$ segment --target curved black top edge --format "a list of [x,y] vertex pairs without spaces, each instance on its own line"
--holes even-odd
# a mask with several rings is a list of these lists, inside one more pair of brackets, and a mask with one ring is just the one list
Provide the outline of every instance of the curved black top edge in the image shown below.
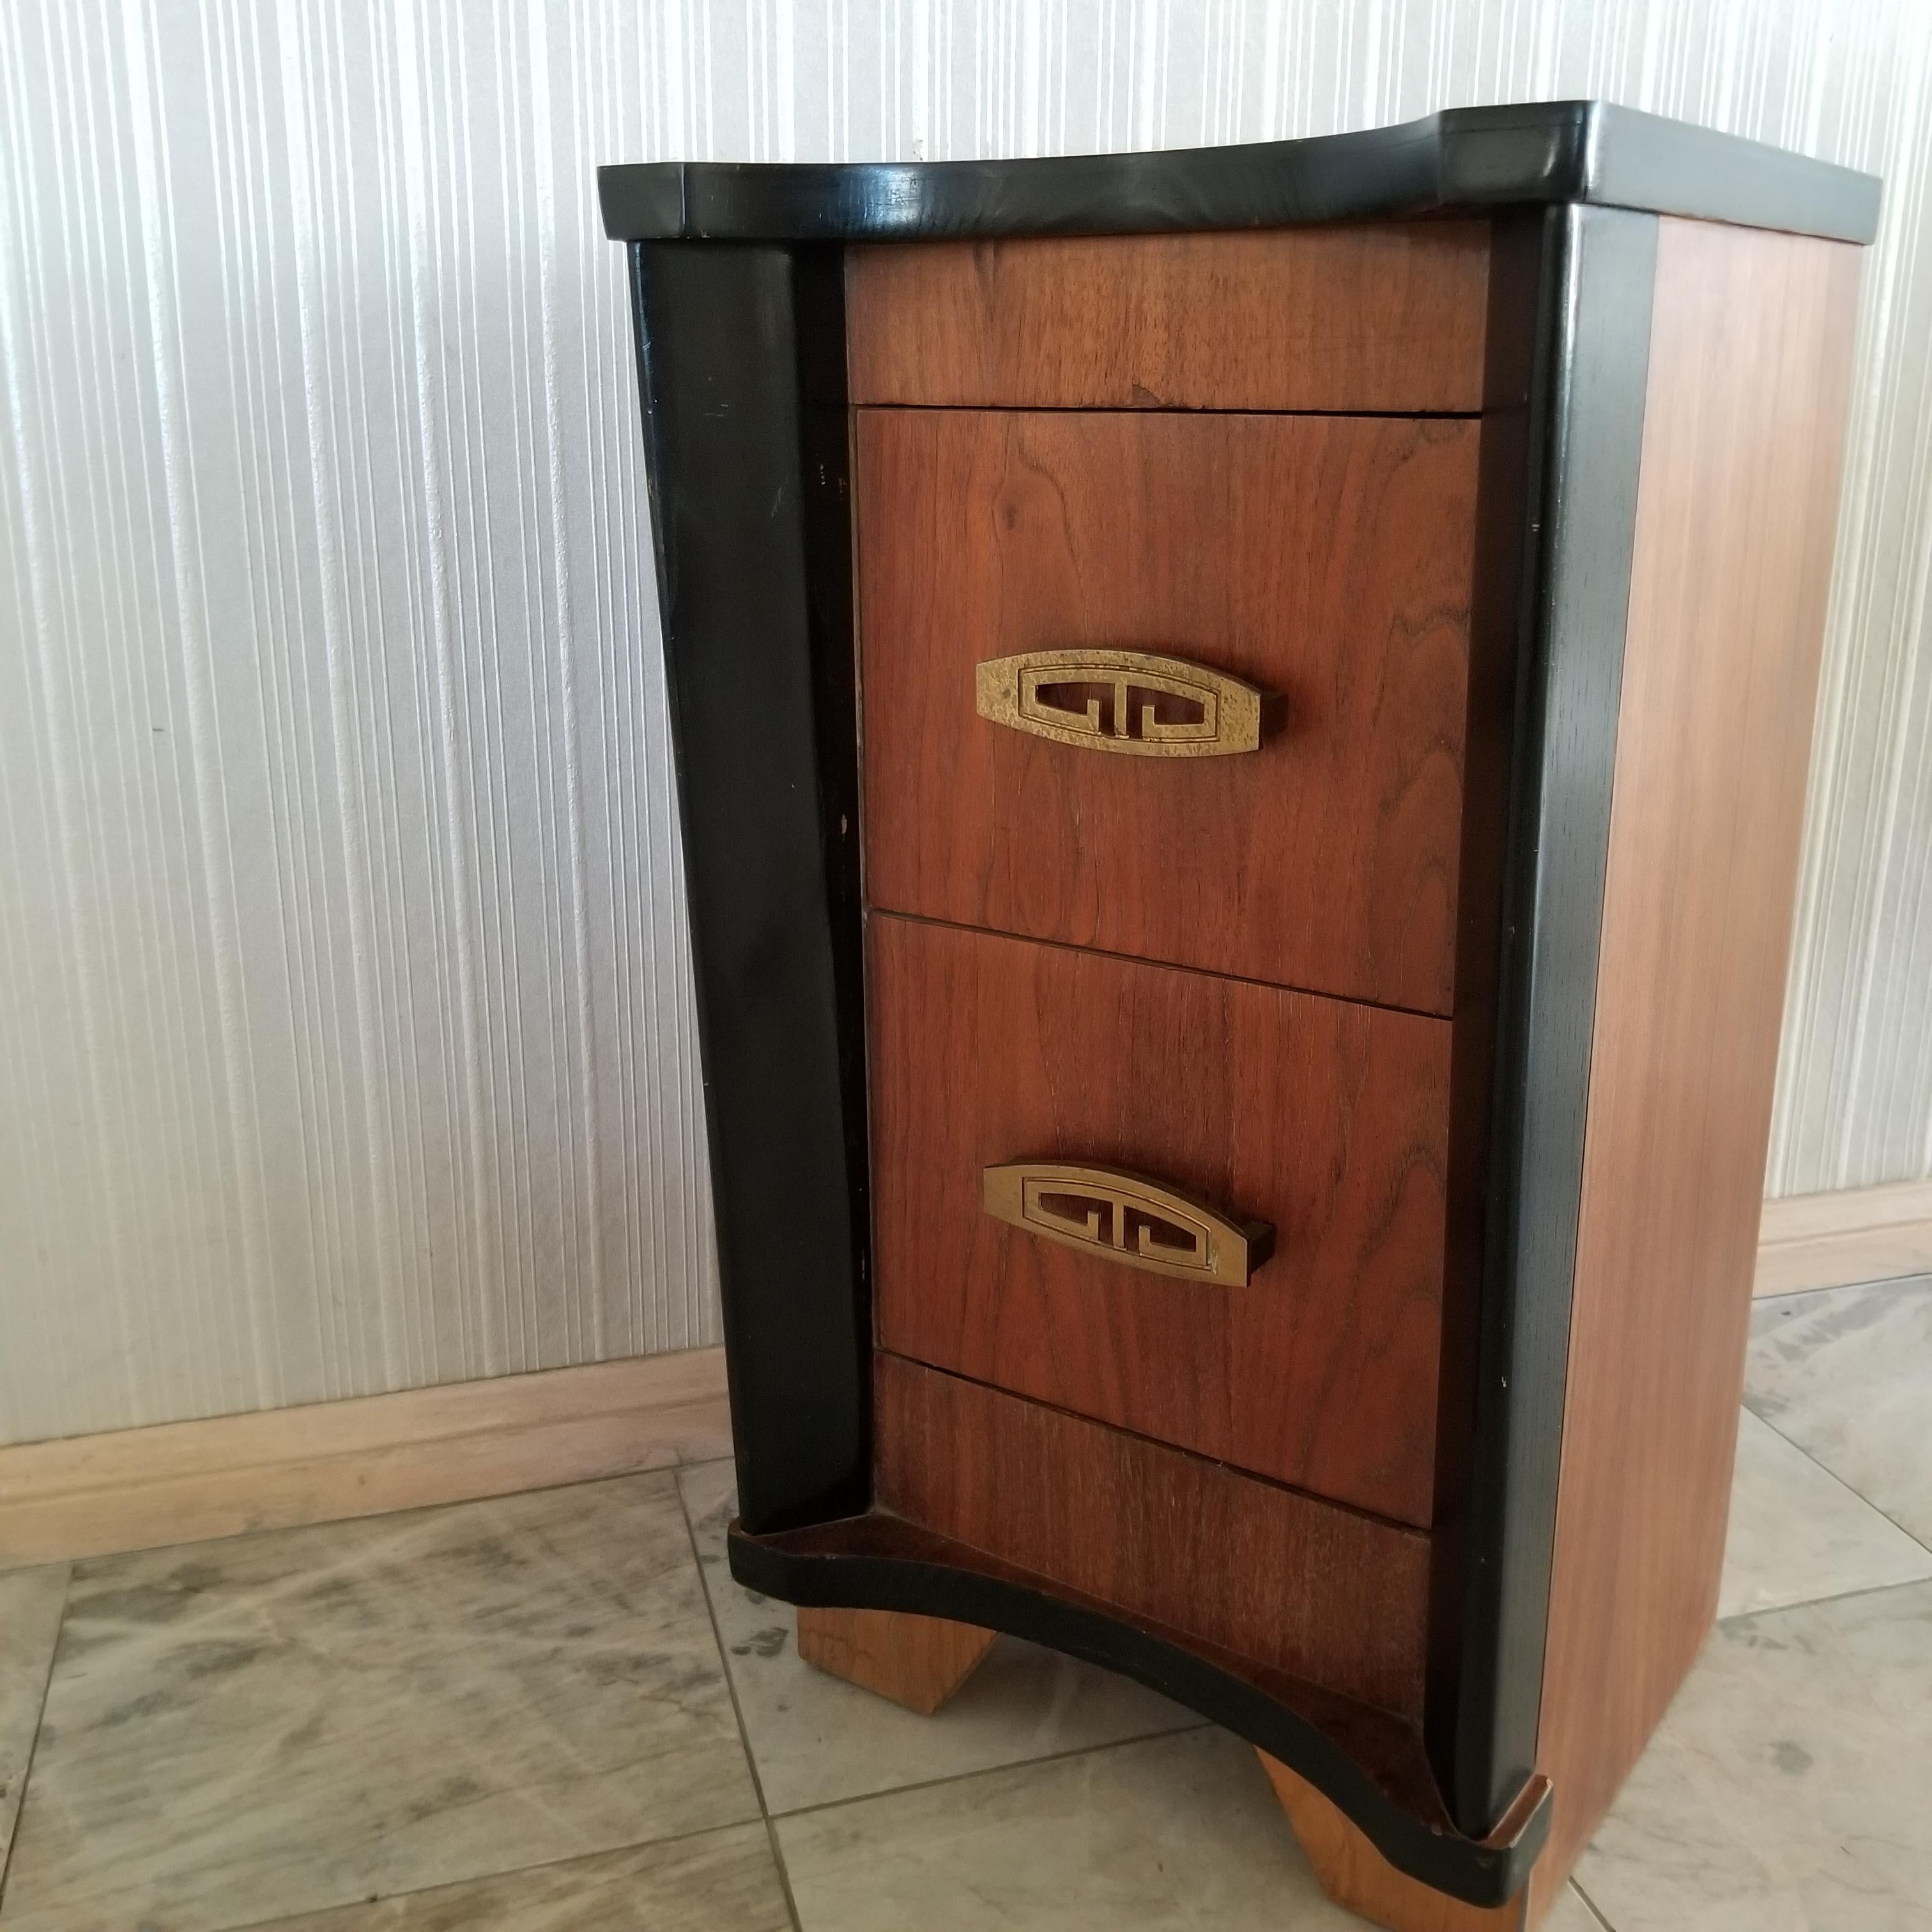
[[1237,229],[1528,204],[1578,202],[1627,208],[1865,243],[1876,232],[1881,184],[1876,178],[1753,141],[1600,101],[1456,109],[1379,130],[1217,148],[1030,159],[904,164],[661,163],[604,166],[598,175],[606,232],[614,240],[700,239],[777,242],[856,242]]

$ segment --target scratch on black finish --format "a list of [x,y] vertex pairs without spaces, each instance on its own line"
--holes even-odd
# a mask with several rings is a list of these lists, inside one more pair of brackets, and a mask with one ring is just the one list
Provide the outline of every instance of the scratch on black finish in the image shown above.
[[631,250],[648,472],[693,941],[696,993],[741,1509],[746,1522],[766,1530],[850,1513],[869,1499],[868,1226],[842,264],[837,250],[666,243]]
[[1499,1906],[1518,1895],[1547,1836],[1551,1814],[1547,1790],[1507,1844],[1459,1835],[1444,1815],[1414,1734],[1396,1718],[1150,1624],[1125,1622],[1102,1605],[895,1517],[877,1514],[770,1539],[749,1536],[734,1523],[727,1544],[732,1576],[753,1591],[801,1605],[861,1607],[944,1617],[1008,1633],[1130,1676],[1222,1725],[1292,1768],[1336,1804],[1398,1870],[1473,1906]]
[[1534,1766],[1541,1691],[1611,796],[1635,524],[1658,232],[1655,216],[1573,206],[1546,214],[1537,333],[1540,346],[1530,399],[1531,479],[1504,906],[1478,1359],[1460,1513],[1448,1522],[1432,1588],[1429,1736],[1451,1814],[1464,1831],[1480,1832],[1502,1812]]
[[1234,229],[1336,220],[1568,202],[1620,206],[1868,242],[1876,232],[1880,184],[1874,178],[1745,140],[1597,100],[1458,109],[1389,128],[1214,148],[1005,160],[849,165],[670,162],[600,168],[599,191],[606,231],[614,239],[695,238],[822,242]]

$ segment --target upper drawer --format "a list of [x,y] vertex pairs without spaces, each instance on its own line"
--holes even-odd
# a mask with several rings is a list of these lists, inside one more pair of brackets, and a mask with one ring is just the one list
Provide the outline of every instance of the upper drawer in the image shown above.
[[854,404],[1468,412],[1481,408],[1490,231],[1482,222],[1441,221],[1220,233],[858,248],[848,255],[847,319],[850,397]]
[[[1448,1012],[1451,1002],[1479,424],[1473,421],[1222,415],[863,410],[856,426],[867,898],[884,908],[1426,1011]],[[1280,695],[1286,719],[1253,750],[1229,756],[1141,756],[1034,735],[978,714],[975,670],[982,662],[1072,647],[1128,648],[1182,659]],[[1078,712],[1086,694],[1077,686],[1046,694]],[[1147,694],[1134,689],[1127,710],[1137,722]]]

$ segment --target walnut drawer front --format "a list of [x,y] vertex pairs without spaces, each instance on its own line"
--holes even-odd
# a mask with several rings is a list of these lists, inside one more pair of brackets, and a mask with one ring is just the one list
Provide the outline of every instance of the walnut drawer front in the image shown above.
[[[880,1347],[1418,1527],[1430,1522],[1441,1323],[1450,1034],[1447,1022],[1080,951],[874,914],[868,921],[875,1316]],[[1270,1224],[1274,1250],[1245,1286],[1160,1274],[1012,1225],[987,1211],[985,1170],[1027,1161],[1087,1162],[1151,1178],[1236,1220]]]
[[[1424,1011],[1447,1013],[1452,1000],[1479,425],[1474,420],[1179,413],[862,410],[856,416],[866,898],[878,907]],[[1097,649],[1156,653],[1274,694],[1280,712],[1256,748],[1217,756],[1124,756],[1104,743],[1063,742],[980,714],[978,667],[1039,652]]]
[[1412,412],[1474,412],[1482,406],[1490,254],[1490,226],[1476,220],[1251,231],[859,247],[847,258],[848,386],[853,402],[998,406],[1148,407]]

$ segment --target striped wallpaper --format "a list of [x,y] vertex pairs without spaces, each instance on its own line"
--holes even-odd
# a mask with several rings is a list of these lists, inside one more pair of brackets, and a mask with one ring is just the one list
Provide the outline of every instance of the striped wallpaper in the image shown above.
[[1924,262],[1932,10],[1909,0],[7,0],[0,16],[0,1442],[265,1406],[696,1345],[718,1333],[699,1092],[620,253],[598,235],[591,172],[609,158],[950,157],[1244,140],[1369,125],[1460,103],[1598,94],[1877,170],[1890,182],[1883,237],[1868,266],[1864,338],[1771,1180],[1784,1193],[1932,1172],[1932,652],[1924,643],[1932,546],[1932,266]]

